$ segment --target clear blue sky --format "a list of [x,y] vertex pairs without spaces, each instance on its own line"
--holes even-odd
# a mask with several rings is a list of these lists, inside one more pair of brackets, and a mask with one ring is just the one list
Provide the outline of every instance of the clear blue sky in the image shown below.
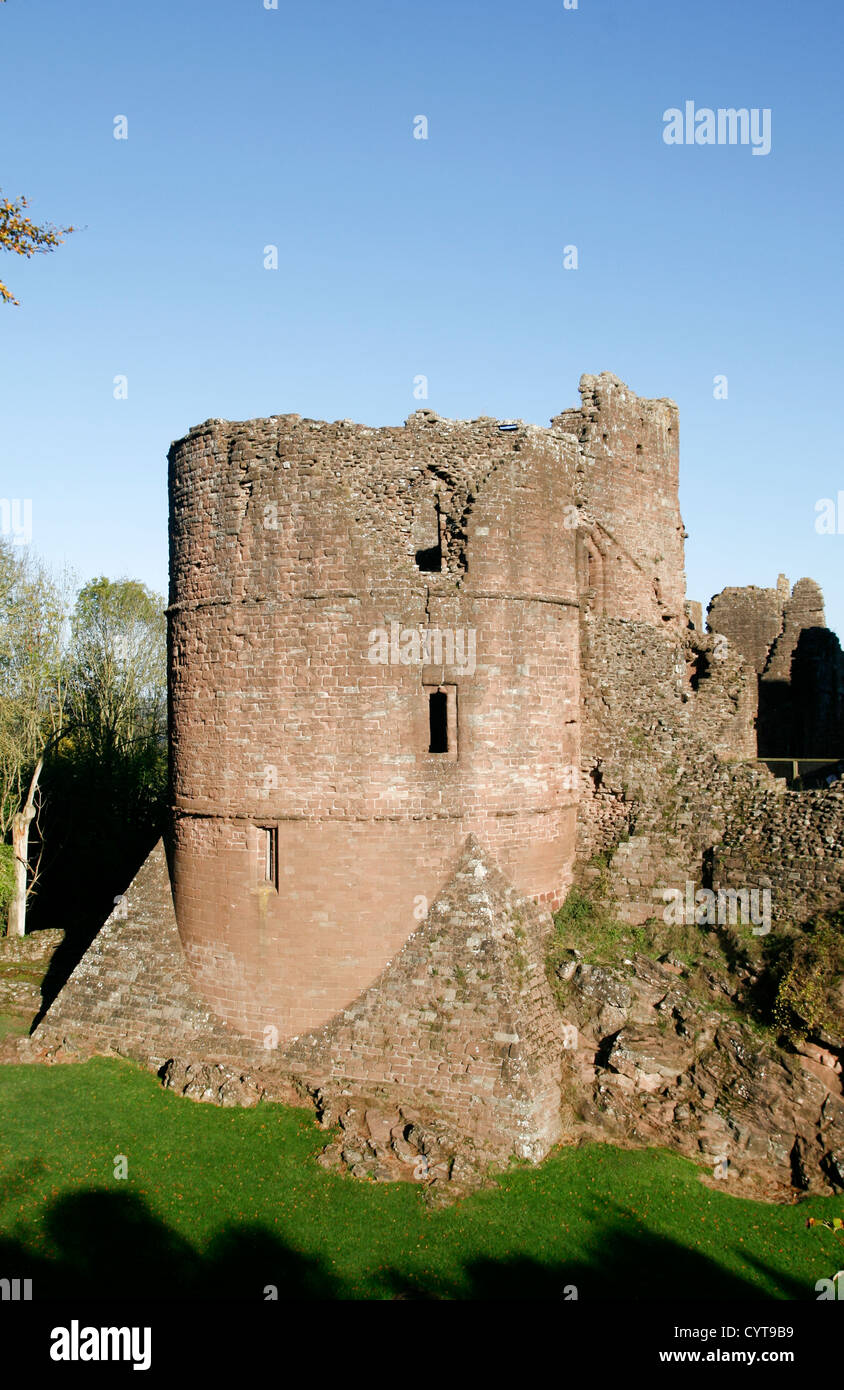
[[[396,424],[424,403],[446,416],[519,417],[541,423],[576,400],[580,373],[612,370],[642,395],[674,397],[681,410],[681,467],[689,594],[704,601],[726,584],[774,585],[778,571],[822,583],[830,623],[844,633],[843,535],[816,534],[815,501],[844,490],[841,435],[842,51],[844,8],[838,0],[580,0],[576,11],[557,0],[313,0],[266,10],[262,0],[8,0],[0,8],[3,85],[0,185],[7,196],[28,195],[32,217],[83,227],[50,257],[0,256],[0,274],[23,303],[0,308],[3,496],[33,498],[33,545],[53,563],[68,562],[81,577],[130,575],[166,587],[166,452],[170,441],[210,415],[239,419],[283,412]],[[700,106],[771,108],[772,153],[755,157],[749,147],[666,146],[662,112],[690,100]],[[413,400],[416,375],[429,377],[429,401]],[[428,141],[412,138],[414,116],[429,118]],[[128,376],[128,400],[113,400],[113,377]],[[278,245],[279,270],[263,269],[266,244]],[[563,269],[565,245],[578,245],[579,269]],[[728,400],[712,398],[716,374],[728,376]],[[128,140],[113,139],[114,116],[128,117]]]

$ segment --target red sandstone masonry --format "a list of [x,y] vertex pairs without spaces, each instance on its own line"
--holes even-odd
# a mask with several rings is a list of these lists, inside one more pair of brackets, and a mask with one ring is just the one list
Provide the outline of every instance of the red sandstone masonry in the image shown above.
[[551,423],[576,434],[581,448],[576,477],[576,497],[592,527],[581,530],[583,580],[595,615],[632,620],[681,623],[684,616],[685,584],[683,544],[685,533],[679,507],[679,427],[677,406],[672,400],[641,400],[612,374],[586,375],[581,379],[582,408],[564,412]]
[[105,923],[33,1035],[31,1046],[38,1050],[61,1045],[66,1038],[75,1048],[86,1051],[113,1051],[158,1068],[171,1056],[201,1050],[206,1057],[231,1056],[243,1051],[243,1040],[220,1023],[194,988],[187,971],[177,929],[163,844],[159,842],[139,871],[120,904]]
[[69,1056],[104,1050],[132,1057],[156,1069],[175,1058],[177,1068],[199,1068],[213,1086],[231,1083],[243,1103],[259,1097],[296,1102],[318,1091],[322,1104],[347,1105],[373,1095],[397,1108],[417,1106],[451,1124],[453,1134],[469,1139],[478,1155],[499,1158],[511,1151],[537,1160],[559,1138],[562,1025],[544,972],[544,953],[551,922],[549,916],[516,892],[475,839],[469,839],[445,888],[403,948],[372,985],[322,1029],[283,1047],[255,1046],[220,1023],[194,991],[177,934],[163,848],[159,843],[126,893],[126,914],[109,918],[25,1049],[30,1060],[53,1048]]
[[[570,412],[549,431],[525,425],[503,434],[493,419],[453,423],[420,411],[402,428],[375,430],[345,421],[329,424],[287,416],[237,425],[211,420],[171,448],[171,538],[170,670],[175,904],[186,957],[202,994],[222,1017],[256,1041],[272,1026],[283,1039],[320,1025],[363,990],[414,930],[419,901],[431,902],[452,871],[467,834],[477,834],[521,893],[557,906],[572,880],[578,795],[568,773],[579,765],[579,618],[581,604],[597,602],[582,527],[570,525],[575,498],[583,513],[604,508],[611,471],[623,468],[625,493],[607,534],[589,529],[611,557],[599,579],[603,608],[636,606],[673,621],[682,584],[682,528],[676,506],[676,451],[671,404],[641,402],[611,377],[584,378],[584,415]],[[438,628],[475,634],[475,668],[372,663],[372,632]],[[449,687],[457,757],[429,753],[429,690]],[[260,830],[269,825],[278,836],[278,888],[261,884]],[[612,444],[612,460],[586,459],[577,436],[590,440],[601,422]],[[416,561],[440,541],[441,569],[431,573]]]
[[450,881],[396,958],[372,985],[323,1029],[299,1039],[284,1049],[284,1062],[294,1074],[317,1080],[323,1096],[339,1100],[373,1093],[397,1106],[410,1103],[431,1109],[488,1153],[514,1152],[534,1160],[544,1155],[560,1135],[560,1081],[564,1043],[562,1023],[545,974],[544,959],[551,919],[515,891],[474,838],[469,838]]
[[713,598],[708,609],[708,624],[754,667],[759,677],[759,752],[766,756],[798,756],[836,760],[844,744],[844,658],[837,638],[825,625],[823,596],[818,585],[810,579],[800,579],[790,591],[787,578],[780,574],[776,589],[727,588]]
[[[610,877],[631,922],[653,914],[656,889],[710,872],[729,882],[778,883],[777,909],[800,913],[841,899],[844,795],[782,795],[769,775],[730,762],[752,756],[757,673],[733,650],[683,624],[682,529],[676,497],[676,409],[670,401],[643,402],[608,375],[582,379],[583,409],[558,416],[551,431],[524,426],[502,435],[493,420],[451,423],[422,411],[400,430],[279,418],[236,425],[210,420],[172,448],[170,662],[174,909],[162,847],[157,848],[128,892],[128,917],[110,918],[22,1054],[62,1058],[78,1047],[116,1050],[166,1070],[169,1085],[220,1104],[309,1098],[344,1128],[353,1173],[356,1143],[400,1166],[421,1152],[484,1161],[510,1152],[538,1159],[559,1136],[563,1026],[543,970],[550,916],[572,878],[578,817],[578,874],[588,879],[595,850],[611,851]],[[367,659],[371,631],[395,622],[404,627],[472,628],[476,667],[377,665]],[[458,756],[429,753],[428,690],[448,690],[448,725]],[[805,581],[778,657],[818,605]],[[263,882],[261,833],[278,832],[277,884]],[[416,562],[440,542],[443,562],[435,573]]]

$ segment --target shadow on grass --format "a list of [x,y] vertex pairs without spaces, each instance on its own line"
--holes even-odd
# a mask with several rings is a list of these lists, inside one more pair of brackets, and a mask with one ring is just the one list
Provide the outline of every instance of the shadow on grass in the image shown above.
[[[755,1300],[766,1298],[762,1286],[724,1269],[706,1256],[688,1249],[671,1240],[642,1233],[609,1235],[593,1260],[554,1265],[518,1255],[504,1262],[492,1260],[468,1260],[464,1268],[465,1288],[431,1293],[431,1286],[391,1271],[389,1277],[395,1298],[439,1297],[507,1301],[567,1301],[574,1286],[578,1300],[599,1301]],[[781,1294],[791,1301],[813,1297],[804,1286],[755,1262],[760,1275],[774,1280]]]
[[58,1197],[50,1207],[42,1228],[53,1255],[38,1254],[19,1240],[0,1239],[0,1276],[33,1279],[33,1299],[95,1298],[168,1299],[196,1298],[263,1299],[266,1285],[275,1285],[279,1298],[332,1299],[344,1297],[341,1284],[315,1258],[296,1253],[263,1227],[245,1225],[226,1229],[201,1253],[155,1216],[141,1198],[131,1193],[115,1194],[91,1191]]
[[[642,1233],[609,1234],[592,1258],[564,1265],[518,1256],[502,1261],[467,1257],[459,1274],[411,1273],[382,1267],[357,1273],[353,1282],[328,1269],[321,1258],[293,1250],[265,1227],[245,1224],[224,1229],[202,1253],[153,1215],[143,1199],[133,1194],[90,1191],[57,1197],[49,1209],[42,1229],[52,1255],[38,1253],[19,1240],[0,1239],[0,1277],[33,1279],[33,1299],[215,1299],[257,1301],[267,1298],[267,1286],[274,1286],[279,1300],[342,1300],[368,1298],[395,1300],[567,1300],[574,1285],[579,1300],[760,1299],[760,1286],[718,1267],[713,1261],[670,1240]],[[787,1298],[800,1300],[813,1296],[804,1288],[758,1263],[760,1274],[771,1277]]]

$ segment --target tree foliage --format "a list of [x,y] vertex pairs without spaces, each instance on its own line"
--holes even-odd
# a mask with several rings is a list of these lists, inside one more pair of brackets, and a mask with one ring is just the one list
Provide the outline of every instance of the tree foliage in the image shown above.
[[[10,930],[24,932],[27,899],[40,876],[39,898],[46,892],[53,918],[69,927],[75,903],[83,904],[78,915],[102,920],[102,910],[125,883],[161,829],[166,790],[166,637],[163,599],[138,581],[98,578],[83,586],[72,604],[67,581],[57,581],[31,552],[0,539],[0,841],[6,857],[0,865],[0,908],[9,907]],[[17,889],[8,897],[8,864],[17,872]]]
[[68,611],[66,592],[40,561],[8,541],[0,540],[0,837],[7,838],[14,815],[21,805],[34,765],[46,746],[61,733],[65,712],[67,684],[64,646]]
[[80,589],[73,614],[69,669],[69,714],[72,730],[67,751],[95,782],[108,802],[119,799],[121,814],[146,817],[161,798],[166,778],[166,630],[163,599],[139,582],[129,580],[111,581],[101,576]]
[[34,908],[39,926],[60,922],[83,950],[163,829],[167,784],[166,712],[166,628],[163,598],[135,580],[112,581],[100,576],[78,592],[70,623],[66,735],[45,770],[43,827],[45,843],[41,888]]
[[[74,226],[58,227],[48,223],[39,225],[27,216],[25,211],[29,204],[24,196],[13,199],[4,196],[0,189],[0,249],[29,258],[35,254],[47,254],[63,243],[64,238],[75,230]],[[0,300],[17,305],[20,303],[5,284],[0,280]]]
[[0,838],[5,841],[12,836],[18,888],[11,901],[15,919],[9,930],[24,931],[26,897],[37,877],[37,864],[29,862],[29,826],[38,815],[40,792],[39,781],[45,755],[62,735],[67,697],[66,649],[67,601],[62,585],[56,583],[42,563],[10,542],[0,540]]

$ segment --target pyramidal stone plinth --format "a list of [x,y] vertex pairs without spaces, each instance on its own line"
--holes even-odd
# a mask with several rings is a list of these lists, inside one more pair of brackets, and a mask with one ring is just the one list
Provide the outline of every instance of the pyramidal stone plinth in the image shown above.
[[467,1141],[476,1158],[487,1160],[514,1154],[537,1161],[559,1138],[563,1027],[544,970],[545,945],[552,926],[549,914],[516,891],[475,837],[468,838],[454,871],[422,922],[374,983],[322,1028],[275,1048],[270,1027],[264,1048],[239,1034],[210,1011],[193,986],[176,927],[164,848],[159,842],[27,1044],[30,1054],[75,1056],[105,1052],[131,1057],[164,1074],[170,1086],[196,1098],[248,1104],[258,1099],[314,1099],[322,1113],[339,1105],[401,1116],[410,1107],[435,1125],[446,1149],[455,1150]]

